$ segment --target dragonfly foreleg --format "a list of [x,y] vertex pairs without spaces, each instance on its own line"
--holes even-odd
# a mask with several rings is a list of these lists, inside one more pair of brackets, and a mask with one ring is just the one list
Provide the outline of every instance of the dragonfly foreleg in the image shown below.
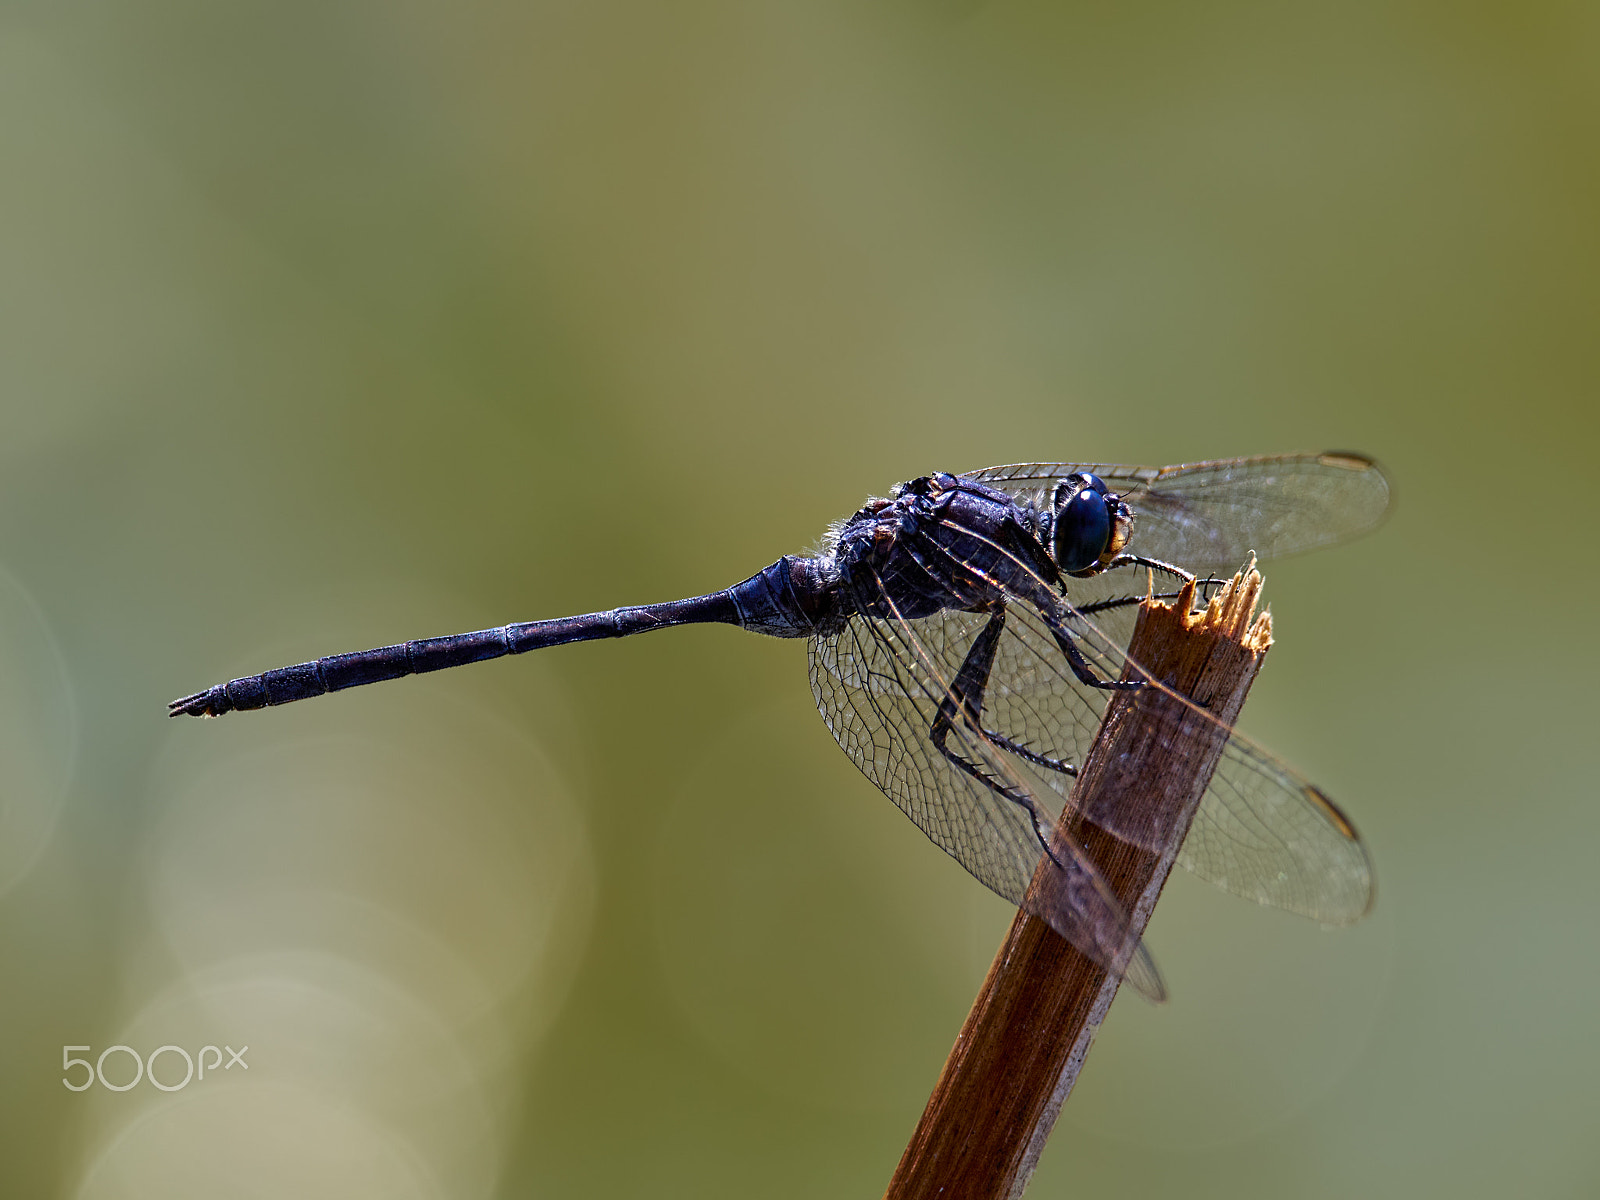
[[1121,553],[1114,558],[1101,569],[1110,570],[1126,567],[1142,567],[1169,575],[1186,582],[1194,580],[1195,576],[1190,572],[1174,564],[1135,554]]
[[[1106,571],[1127,567],[1141,567],[1173,577],[1186,584],[1195,583],[1198,593],[1198,605],[1202,607],[1210,600],[1212,592],[1224,586],[1227,581],[1211,575],[1201,581],[1191,572],[1174,564],[1139,555],[1123,553],[1114,558],[1104,567]],[[1081,607],[1078,611],[1087,615],[1100,611],[1140,603],[1147,597],[1129,596],[1116,598]],[[1171,592],[1148,597],[1163,600],[1176,598],[1182,592]]]

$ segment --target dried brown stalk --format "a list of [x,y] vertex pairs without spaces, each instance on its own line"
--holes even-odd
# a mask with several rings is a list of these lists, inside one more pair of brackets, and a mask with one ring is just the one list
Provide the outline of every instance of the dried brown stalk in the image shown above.
[[[978,995],[886,1193],[886,1200],[986,1200],[1021,1196],[1120,982],[1063,940],[1043,920],[1019,911]],[[1143,932],[1222,749],[1222,740],[1177,700],[1148,688],[1114,694],[1066,809],[1069,815],[1131,804],[1149,815],[1149,828],[1171,831],[1159,854],[1119,840],[1095,825],[1064,815],[1064,821]],[[1269,614],[1254,615],[1262,577],[1248,566],[1199,614],[1193,614],[1193,584],[1170,606],[1146,600],[1128,651],[1152,676],[1231,726],[1272,640]],[[1042,871],[1033,882],[1037,890],[1048,877]]]

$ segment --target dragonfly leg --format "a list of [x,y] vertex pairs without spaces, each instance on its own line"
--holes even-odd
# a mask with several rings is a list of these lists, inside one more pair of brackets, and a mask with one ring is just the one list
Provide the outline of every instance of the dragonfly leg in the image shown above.
[[[1092,617],[1100,613],[1140,605],[1147,599],[1162,601],[1174,601],[1182,595],[1181,591],[1154,592],[1148,595],[1127,595],[1075,606],[1075,611],[1084,616]],[[1202,607],[1212,598],[1213,592],[1222,588],[1228,581],[1212,577],[1196,581],[1197,604]]]
[[1123,553],[1113,558],[1102,570],[1109,570],[1125,567],[1143,567],[1166,574],[1187,582],[1195,578],[1192,573],[1176,565],[1155,559],[1133,554]]
[[1025,746],[988,729],[982,730],[986,738],[1020,758],[1037,765],[1076,778],[1079,769],[1074,765],[1057,758],[1035,752]]
[[1078,613],[1085,616],[1093,616],[1100,613],[1142,604],[1148,598],[1164,601],[1174,600],[1179,596],[1180,592],[1162,592],[1148,597],[1141,595],[1120,596],[1087,604],[1074,606]]
[[[1195,583],[1198,593],[1198,604],[1204,606],[1211,598],[1212,592],[1224,586],[1227,581],[1211,575],[1201,581],[1192,573],[1176,565],[1144,556],[1123,553],[1117,556],[1106,565],[1105,571],[1128,567],[1141,567],[1168,575],[1187,583]],[[1121,607],[1143,603],[1145,596],[1128,596],[1110,599],[1081,607],[1077,610],[1086,615]],[[1165,600],[1175,599],[1181,592],[1158,593],[1149,598]]]
[[1058,614],[1046,605],[1040,604],[1040,613],[1076,677],[1086,686],[1102,690],[1118,691],[1131,690],[1144,686],[1142,680],[1121,681],[1101,678],[1089,664],[1077,646],[1072,634],[1068,631]]
[[930,739],[944,758],[1003,797],[1026,808],[1038,819],[1032,798],[994,779],[978,765],[948,746],[947,739],[958,717],[970,728],[977,729],[987,741],[1032,763],[1073,776],[1078,772],[1075,766],[1031,750],[1003,735],[982,727],[981,716],[984,695],[1005,621],[1004,607],[995,610],[970,648],[949,692],[942,701],[929,733]]

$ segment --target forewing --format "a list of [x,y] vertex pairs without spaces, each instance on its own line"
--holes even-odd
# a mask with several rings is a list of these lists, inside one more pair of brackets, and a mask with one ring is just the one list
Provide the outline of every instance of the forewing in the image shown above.
[[1040,507],[1047,506],[1056,480],[1075,472],[1092,471],[1121,493],[1136,515],[1128,552],[1172,563],[1202,575],[1212,571],[1231,571],[1253,551],[1262,560],[1317,548],[1358,536],[1379,524],[1389,508],[1390,488],[1379,466],[1370,459],[1350,453],[1252,457],[1158,468],[1097,464],[1026,464],[991,467],[966,476]]
[[[1370,908],[1373,892],[1370,860],[1351,823],[1325,794],[1288,765],[1157,681],[1146,685],[1176,698],[1186,709],[1184,737],[1224,739],[1218,764],[1177,860],[1195,874],[1235,894],[1335,925],[1356,921]],[[1024,744],[1032,752],[1080,764],[1096,732],[1106,693],[1086,687],[1075,678],[1050,629],[1052,620],[1070,636],[1096,673],[1106,679],[1119,679],[1129,661],[1123,635],[1112,636],[1062,598],[1045,615],[1037,602],[1054,593],[1033,576],[1033,600],[1010,590],[1006,636],[1001,645],[981,723],[993,733]],[[1080,815],[1124,839],[1156,852],[1165,845],[1172,831],[1151,826],[1148,812],[1088,811]],[[1066,793],[1068,780],[1055,771],[1055,791]],[[1024,579],[1028,568],[1007,554]],[[930,539],[924,552],[939,553],[938,543]],[[963,529],[964,534],[987,541],[979,531]]]
[[[1016,799],[1009,799],[950,763],[933,745],[930,734],[943,699],[985,617],[948,611],[919,621],[853,616],[838,633],[811,639],[810,680],[824,722],[850,759],[937,844],[986,885],[1011,902],[1033,910],[1073,945],[1154,1000],[1165,996],[1159,975],[1142,943],[1130,941],[1128,915],[1072,838],[1055,838],[1052,855],[1045,855],[1043,838],[1049,840],[1061,800],[959,718],[947,732],[947,745]],[[1049,882],[1030,896],[1029,885],[1042,861],[1048,863]]]

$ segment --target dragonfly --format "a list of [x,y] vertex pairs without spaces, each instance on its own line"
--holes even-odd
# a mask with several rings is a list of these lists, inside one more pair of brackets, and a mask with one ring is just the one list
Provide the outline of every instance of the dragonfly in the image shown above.
[[[1231,572],[1248,556],[1271,558],[1342,542],[1376,527],[1390,506],[1389,482],[1372,458],[1347,452],[1241,458],[1163,467],[1052,463],[999,466],[961,474],[935,473],[901,484],[830,527],[813,555],[785,555],[742,583],[702,596],[419,640],[317,659],[222,683],[171,702],[168,715],[211,716],[284,704],[362,685],[570,643],[633,635],[677,625],[720,622],[770,636],[808,639],[810,683],[821,717],[844,752],[929,838],[993,891],[1040,917],[1080,951],[1149,998],[1164,999],[1165,987],[1127,912],[1059,816],[1114,691],[1163,687],[1126,655],[1138,607],[1158,577],[1174,585]],[[1219,762],[1177,855],[1178,864],[1232,893],[1335,925],[1358,921],[1373,903],[1372,863],[1354,825],[1324,792],[1285,763],[1197,707],[1192,710],[1222,744]],[[1172,831],[1152,828],[1137,811],[1080,814],[1116,837],[1158,852]],[[1050,886],[1029,889],[1040,870]]]

